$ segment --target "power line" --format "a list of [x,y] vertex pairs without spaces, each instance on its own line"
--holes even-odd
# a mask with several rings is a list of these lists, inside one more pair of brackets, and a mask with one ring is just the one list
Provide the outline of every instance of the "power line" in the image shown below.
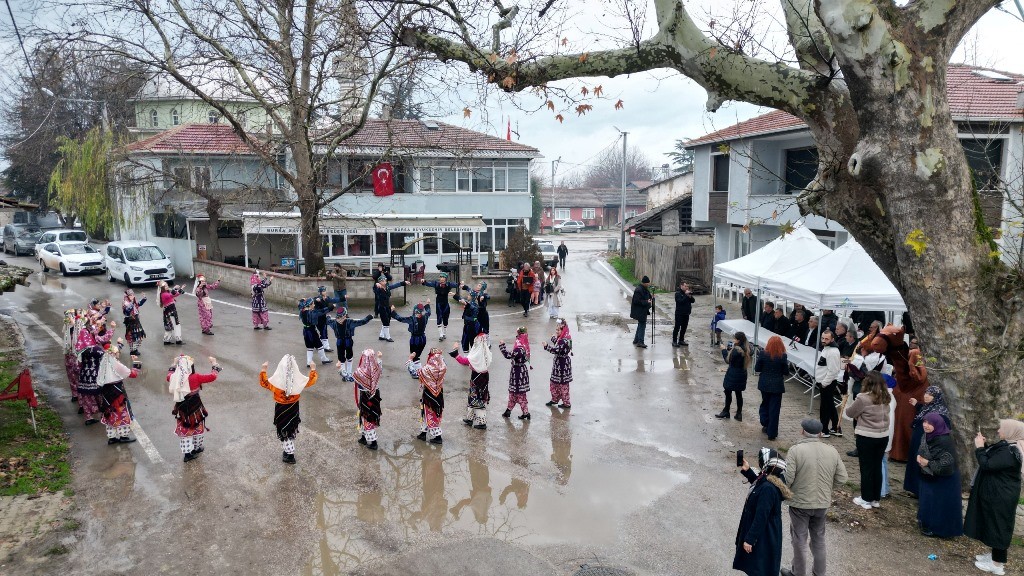
[[11,7],[10,0],[5,0],[5,2],[18,42],[27,64],[29,72],[34,84],[38,87],[40,85],[34,73],[30,58],[25,47],[24,42]]

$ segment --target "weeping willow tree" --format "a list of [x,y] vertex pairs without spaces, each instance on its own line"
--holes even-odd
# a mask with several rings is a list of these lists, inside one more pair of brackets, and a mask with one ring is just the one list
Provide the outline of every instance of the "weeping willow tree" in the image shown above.
[[51,205],[60,211],[69,223],[78,218],[83,228],[92,234],[108,238],[116,225],[120,223],[121,213],[114,204],[108,191],[108,162],[114,135],[97,127],[92,129],[78,140],[62,136],[58,138],[58,152],[60,159],[51,174],[48,189]]

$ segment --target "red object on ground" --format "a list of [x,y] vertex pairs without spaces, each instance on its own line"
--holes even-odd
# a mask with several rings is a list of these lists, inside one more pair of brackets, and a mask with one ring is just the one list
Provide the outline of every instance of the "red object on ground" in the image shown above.
[[373,187],[375,196],[388,196],[394,194],[393,168],[391,164],[387,162],[383,162],[375,167],[373,171]]
[[31,377],[28,369],[25,369],[17,376],[2,390],[0,390],[0,401],[7,400],[26,400],[30,408],[38,407],[38,401],[32,385]]

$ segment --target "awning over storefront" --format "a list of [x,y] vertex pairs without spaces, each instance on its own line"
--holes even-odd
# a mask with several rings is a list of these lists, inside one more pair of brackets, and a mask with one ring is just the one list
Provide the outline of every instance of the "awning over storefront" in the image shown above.
[[448,233],[471,232],[485,232],[487,228],[482,219],[476,217],[468,218],[442,218],[426,216],[418,218],[374,218],[378,232],[410,233]]
[[[452,217],[418,216],[409,215],[388,216],[341,217],[321,217],[319,222],[320,232],[324,235],[389,233],[407,233],[430,234],[472,232],[486,232],[487,228],[480,216]],[[243,233],[248,234],[267,234],[298,235],[300,231],[300,219],[298,213],[259,213],[245,212],[243,216]]]
[[[300,220],[297,214],[293,216],[266,216],[246,214],[243,218],[243,233],[248,234],[267,234],[298,235],[300,231]],[[332,218],[321,218],[319,222],[320,233],[324,235],[351,234],[372,234],[377,231],[372,219]]]

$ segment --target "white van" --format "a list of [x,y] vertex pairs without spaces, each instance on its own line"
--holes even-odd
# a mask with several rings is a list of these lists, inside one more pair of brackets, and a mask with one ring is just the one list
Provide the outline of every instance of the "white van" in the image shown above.
[[156,245],[150,242],[142,241],[114,241],[106,245],[105,262],[109,281],[121,280],[129,287],[139,283],[155,282],[161,280],[165,280],[172,284],[175,278],[175,272],[173,264],[167,255]]

